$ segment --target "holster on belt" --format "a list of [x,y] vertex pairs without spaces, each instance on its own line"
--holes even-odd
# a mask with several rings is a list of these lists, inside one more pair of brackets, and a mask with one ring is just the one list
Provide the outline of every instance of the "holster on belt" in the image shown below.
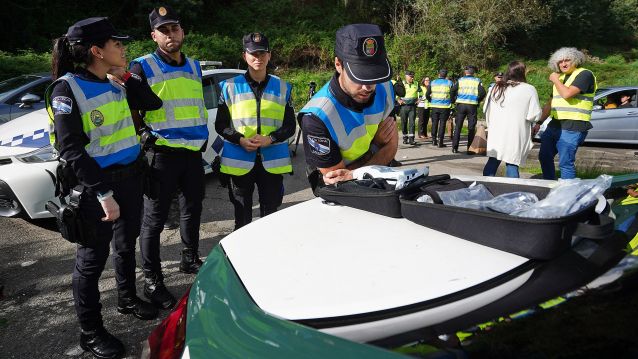
[[49,200],[44,207],[55,217],[58,227],[63,238],[72,243],[76,243],[85,246],[92,246],[97,237],[96,234],[96,229],[93,222],[87,221],[83,214],[79,211],[79,205],[80,199],[85,190],[84,186],[78,184],[70,191],[68,204],[64,197],[60,197],[61,207]]

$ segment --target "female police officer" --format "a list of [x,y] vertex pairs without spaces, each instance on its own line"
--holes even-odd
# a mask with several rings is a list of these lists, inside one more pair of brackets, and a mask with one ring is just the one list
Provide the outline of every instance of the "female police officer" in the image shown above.
[[94,235],[78,244],[72,282],[75,307],[81,328],[80,344],[82,348],[101,358],[116,358],[124,354],[124,345],[103,328],[98,282],[109,254],[109,242],[113,249],[113,259],[118,292],[118,311],[142,319],[154,319],[157,315],[157,308],[137,298],[135,283],[135,242],[139,233],[142,204],[142,171],[144,167],[139,142],[128,106],[153,110],[161,107],[162,103],[152,92],[145,81],[124,71],[126,65],[125,50],[121,42],[127,36],[119,36],[107,18],[89,18],[72,25],[65,36],[55,40],[52,57],[52,70],[55,81],[46,93],[47,107],[53,121],[52,141],[60,153],[60,160],[70,166],[83,192],[79,200],[79,211],[82,215],[84,228],[92,228]]

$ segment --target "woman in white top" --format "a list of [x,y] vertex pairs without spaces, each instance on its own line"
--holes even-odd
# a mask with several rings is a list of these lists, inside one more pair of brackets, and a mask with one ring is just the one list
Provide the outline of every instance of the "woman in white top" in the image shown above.
[[496,83],[489,91],[483,109],[485,113],[489,131],[487,142],[487,154],[489,158],[483,170],[483,176],[494,176],[502,160],[506,163],[506,176],[519,178],[519,167],[525,160],[532,147],[531,135],[532,131],[532,124],[539,119],[542,110],[540,106],[537,91],[533,86],[526,83],[526,68],[523,62],[513,61],[508,65],[508,69],[504,76],[502,81]]

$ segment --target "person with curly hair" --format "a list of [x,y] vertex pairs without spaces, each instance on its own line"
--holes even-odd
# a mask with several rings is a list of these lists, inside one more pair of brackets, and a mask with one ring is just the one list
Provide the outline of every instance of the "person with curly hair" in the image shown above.
[[563,47],[552,54],[549,60],[548,65],[553,72],[549,75],[549,79],[553,84],[553,95],[544,108],[540,119],[534,129],[536,133],[544,120],[551,114],[551,120],[541,137],[541,145],[539,156],[544,179],[556,179],[554,160],[555,155],[559,154],[559,166],[561,173],[561,178],[566,179],[576,178],[575,162],[577,149],[583,142],[592,126],[590,122],[597,82],[593,72],[582,67],[586,59],[583,53],[575,48]]

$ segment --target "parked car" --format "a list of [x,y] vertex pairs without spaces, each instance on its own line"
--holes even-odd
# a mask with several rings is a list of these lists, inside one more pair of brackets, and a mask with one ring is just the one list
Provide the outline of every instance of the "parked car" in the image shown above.
[[[43,218],[51,216],[44,206],[47,201],[58,202],[54,195],[55,171],[57,164],[57,159],[49,142],[49,119],[46,109],[42,108],[4,124],[0,125],[0,216],[14,216],[23,214],[31,218]],[[219,97],[219,82],[245,72],[244,70],[230,69],[203,70],[203,86],[205,103],[209,117],[208,125],[209,133],[208,147],[202,156],[202,164],[206,173],[211,173],[217,171],[219,164],[219,156],[223,143],[222,139],[218,137],[214,127]]]
[[[625,86],[621,87],[611,87],[598,89],[594,98],[594,107],[592,112],[591,123],[593,127],[589,131],[584,143],[609,143],[638,144],[638,106],[637,102],[638,92],[638,86]],[[620,96],[625,95],[630,96],[630,107],[626,108],[620,108],[616,107],[620,102]],[[535,137],[535,140],[540,140],[540,136],[545,129],[549,121],[545,121],[539,132]]]
[[50,73],[39,73],[35,74],[24,75],[8,79],[0,82],[0,124],[8,122],[16,118],[33,111],[44,108],[44,94],[45,90],[52,81]]
[[[542,224],[522,238],[507,235],[501,244],[481,244],[418,224],[405,218],[394,218],[335,204],[317,198],[278,211],[229,234],[212,249],[190,288],[167,317],[149,336],[141,357],[186,358],[222,357],[227,358],[397,358],[399,354],[385,349],[459,331],[480,323],[527,308],[585,285],[611,268],[624,257],[626,244],[635,233],[613,232],[613,222],[604,214],[599,217],[606,234],[595,240],[569,235],[543,245],[563,244],[548,260],[538,260],[533,256],[514,254],[511,249],[536,251],[547,234],[545,225],[562,219],[514,219],[495,224],[493,233],[500,231],[511,235],[512,230],[502,230],[505,224]],[[457,176],[467,184],[478,181],[516,190],[548,191],[557,181],[469,176]],[[483,231],[476,216],[474,221],[463,221],[461,232],[471,235]],[[491,221],[498,214],[458,208],[455,213],[461,216],[480,212],[483,219]],[[454,210],[442,205],[418,204],[450,214]],[[272,228],[287,228],[271,236]],[[615,186],[631,183],[616,181]]]

